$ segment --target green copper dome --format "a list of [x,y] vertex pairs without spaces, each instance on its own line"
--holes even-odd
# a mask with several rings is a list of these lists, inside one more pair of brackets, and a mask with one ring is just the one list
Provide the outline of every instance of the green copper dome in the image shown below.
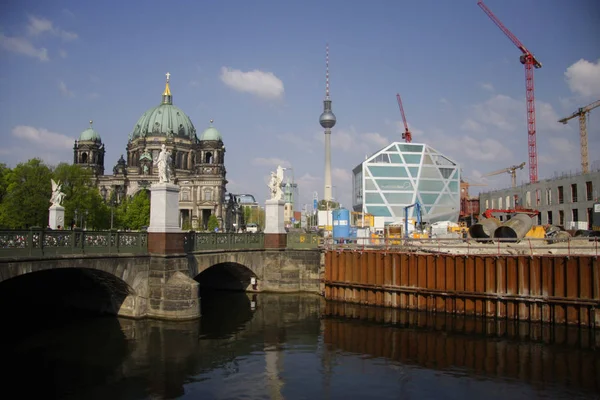
[[101,142],[101,138],[99,134],[92,128],[93,121],[90,121],[90,127],[82,132],[79,137],[79,141],[88,141]]
[[196,139],[196,129],[188,116],[180,109],[172,104],[172,96],[170,91],[168,77],[161,104],[146,111],[139,119],[134,127],[129,139],[130,141],[141,137],[152,136],[170,136],[192,140]]
[[204,131],[201,135],[200,137],[200,141],[222,141],[222,137],[220,133],[217,129],[212,126],[213,120],[211,120],[211,126]]

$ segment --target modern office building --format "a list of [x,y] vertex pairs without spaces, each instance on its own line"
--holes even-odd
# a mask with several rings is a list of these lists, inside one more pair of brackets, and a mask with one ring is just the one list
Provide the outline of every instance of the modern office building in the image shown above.
[[548,224],[562,226],[566,229],[591,229],[594,203],[600,196],[600,168],[593,169],[587,173],[558,175],[551,179],[543,179],[533,184],[528,183],[520,186],[483,193],[480,193],[480,207],[482,212],[488,209],[511,210],[516,206],[525,208],[538,210],[537,224],[542,225]]
[[[451,221],[458,221],[460,209],[460,167],[457,163],[426,144],[394,142],[367,158],[353,170],[353,207],[355,211],[384,217],[385,224],[401,222],[405,217],[405,207],[418,203],[421,207],[421,217],[424,222]],[[417,219],[416,207],[409,207],[407,217]]]

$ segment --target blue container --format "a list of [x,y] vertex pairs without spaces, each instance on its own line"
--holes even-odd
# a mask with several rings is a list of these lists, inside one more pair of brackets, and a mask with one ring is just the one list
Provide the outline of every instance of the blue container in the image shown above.
[[332,211],[333,227],[333,238],[346,238],[350,237],[350,214],[349,210],[341,208],[343,209],[337,209]]

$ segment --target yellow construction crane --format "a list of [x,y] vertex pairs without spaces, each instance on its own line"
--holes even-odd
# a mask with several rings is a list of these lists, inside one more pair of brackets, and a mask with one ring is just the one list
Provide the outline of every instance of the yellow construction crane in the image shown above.
[[589,172],[588,163],[588,149],[587,134],[586,117],[589,112],[595,108],[600,106],[600,99],[584,107],[580,108],[570,116],[559,120],[558,122],[565,124],[571,119],[579,116],[580,134],[581,154],[582,172],[585,173]]
[[499,170],[483,175],[484,177],[496,175],[503,173],[507,173],[511,174],[512,180],[512,188],[516,187],[516,170],[519,169],[523,169],[523,168],[526,164],[527,163],[523,162],[522,163],[518,165],[514,165],[510,167]]

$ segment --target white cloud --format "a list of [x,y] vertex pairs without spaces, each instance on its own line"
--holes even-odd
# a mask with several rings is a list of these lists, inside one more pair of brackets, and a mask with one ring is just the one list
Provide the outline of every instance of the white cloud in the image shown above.
[[47,48],[38,48],[33,45],[28,39],[21,37],[8,37],[0,33],[0,46],[6,50],[17,53],[32,57],[37,58],[41,61],[49,61]]
[[60,57],[62,58],[66,58],[67,56],[68,55],[66,50],[62,49],[60,49],[59,52]]
[[273,166],[278,167],[276,166],[280,165],[283,167],[291,167],[291,165],[289,161],[284,160],[277,158],[271,157],[273,158],[264,158],[258,157],[260,158],[255,158],[251,161],[253,165],[262,166]]
[[29,15],[29,22],[27,26],[27,31],[30,36],[37,36],[43,34],[47,32],[59,37],[66,41],[76,40],[79,37],[76,33],[63,30],[57,27],[54,27],[52,21],[45,18],[40,18]]
[[380,148],[390,143],[390,140],[386,137],[382,136],[381,134],[377,133],[373,132],[375,133],[366,133],[362,135],[363,140],[368,143],[372,143],[375,145]]
[[222,67],[220,77],[221,81],[228,86],[238,91],[251,93],[259,97],[270,99],[276,99],[282,97],[284,90],[283,82],[271,72],[264,72],[259,70],[255,70],[247,72],[226,67]]
[[581,59],[568,67],[564,74],[566,82],[573,93],[587,97],[596,97],[600,96],[600,59],[596,63]]
[[60,81],[58,87],[59,85],[59,89],[62,94],[67,97],[73,97],[74,95],[74,93],[70,90],[69,90],[64,81]]
[[565,137],[552,137],[548,139],[548,141],[552,148],[554,150],[561,153],[565,153],[570,155],[577,154],[578,146],[575,145],[576,142]]
[[480,83],[480,87],[488,91],[494,92],[494,86],[490,83]]
[[463,130],[476,133],[480,133],[485,131],[485,127],[481,124],[477,122],[470,118],[467,118],[463,123],[459,129]]
[[13,128],[12,132],[12,136],[25,142],[45,148],[56,149],[60,150],[71,149],[74,143],[74,139],[63,134],[51,132],[44,128],[36,128],[29,126],[20,125]]

